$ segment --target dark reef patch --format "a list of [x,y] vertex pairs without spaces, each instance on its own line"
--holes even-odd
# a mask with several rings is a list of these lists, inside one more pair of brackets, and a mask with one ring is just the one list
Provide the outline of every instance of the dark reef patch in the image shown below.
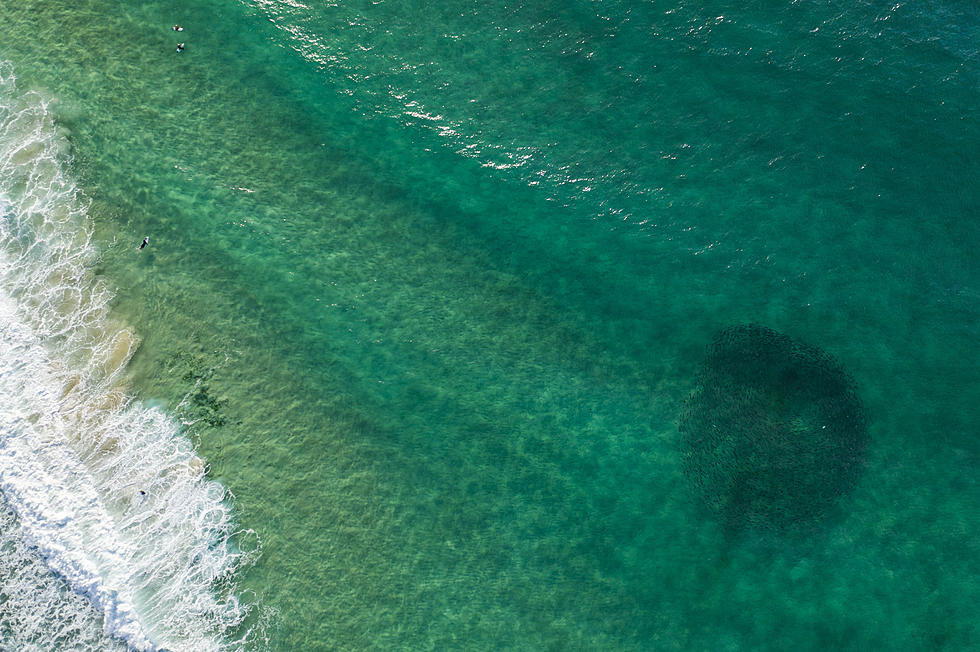
[[215,369],[207,365],[206,360],[201,356],[179,352],[171,357],[168,366],[168,373],[178,375],[189,388],[177,407],[178,412],[184,420],[197,423],[202,422],[212,427],[219,427],[227,424],[222,410],[228,405],[228,399],[216,398],[211,391],[210,384]]
[[756,528],[783,529],[817,522],[832,512],[840,499],[854,488],[865,465],[864,454],[869,441],[867,416],[851,379],[833,356],[761,325],[742,325],[725,328],[715,337],[679,423],[685,454],[685,469],[709,508],[730,529]]

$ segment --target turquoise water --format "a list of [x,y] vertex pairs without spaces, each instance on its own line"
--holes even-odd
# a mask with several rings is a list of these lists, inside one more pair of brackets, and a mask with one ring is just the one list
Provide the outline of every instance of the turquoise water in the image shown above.
[[[980,19],[968,3],[615,3],[454,3],[146,2],[131,7],[87,0],[74,3],[25,3],[1,8],[4,126],[3,235],[5,352],[3,452],[60,436],[91,500],[69,510],[55,489],[45,498],[13,461],[0,469],[5,502],[0,545],[17,553],[0,596],[0,649],[102,649],[118,638],[138,649],[980,649],[977,454],[978,230]],[[869,416],[864,471],[832,516],[801,530],[727,527],[703,507],[677,425],[714,335],[731,324],[760,323],[830,353],[850,375]],[[63,406],[77,372],[89,388],[58,430],[34,428]],[[141,580],[158,549],[169,565],[159,582]],[[119,539],[115,549],[101,548],[90,521]],[[85,565],[119,549],[126,563]],[[70,272],[48,273],[49,248]],[[55,397],[25,410],[17,402],[36,395]],[[32,468],[56,475],[52,460],[40,456]],[[10,106],[39,117],[25,127]],[[58,183],[37,183],[39,168]]]

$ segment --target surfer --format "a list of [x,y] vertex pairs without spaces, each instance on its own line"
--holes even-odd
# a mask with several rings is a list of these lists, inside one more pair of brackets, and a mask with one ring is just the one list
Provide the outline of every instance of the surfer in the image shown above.
[[180,43],[177,45],[176,52],[181,53],[184,49],[184,43]]
[[172,29],[176,32],[180,32],[183,31],[183,27],[178,24],[175,24]]
[[140,250],[144,249],[147,245],[149,240],[148,236],[146,236],[139,247],[139,251]]

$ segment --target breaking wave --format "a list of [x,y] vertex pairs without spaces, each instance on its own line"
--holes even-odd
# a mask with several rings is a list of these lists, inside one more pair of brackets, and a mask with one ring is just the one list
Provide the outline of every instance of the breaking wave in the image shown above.
[[[51,116],[51,99],[36,91],[19,92],[12,66],[0,62],[0,491],[8,508],[4,518],[17,525],[4,528],[0,545],[19,554],[0,557],[0,576],[16,574],[23,582],[31,566],[24,551],[29,550],[101,619],[101,630],[137,650],[219,650],[243,648],[248,637],[244,623],[250,608],[235,595],[234,576],[255,555],[238,544],[252,536],[236,530],[226,488],[206,477],[205,464],[172,417],[135,400],[125,386],[124,369],[139,345],[139,336],[110,311],[111,288],[91,271],[96,258],[86,198],[68,174],[68,143]],[[9,612],[31,613],[31,605],[0,606],[0,626],[23,627]],[[96,636],[80,625],[72,648],[102,649]],[[65,632],[51,626],[50,641],[31,639],[31,644],[50,649],[64,643]],[[39,615],[46,592],[23,590],[6,601],[36,600]]]

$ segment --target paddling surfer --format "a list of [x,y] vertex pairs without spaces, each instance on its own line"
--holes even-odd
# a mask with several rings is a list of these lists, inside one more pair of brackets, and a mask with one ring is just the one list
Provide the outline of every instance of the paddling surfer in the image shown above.
[[147,245],[149,240],[148,236],[146,236],[139,247],[139,251],[140,250],[144,249]]

